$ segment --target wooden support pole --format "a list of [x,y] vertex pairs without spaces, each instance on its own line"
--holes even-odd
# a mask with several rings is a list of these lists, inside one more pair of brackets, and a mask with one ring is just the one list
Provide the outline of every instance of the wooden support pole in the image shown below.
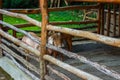
[[[0,0],[0,9],[2,9],[2,2],[4,1]],[[0,14],[0,20],[3,20],[3,14]],[[2,52],[3,52],[1,48],[0,50],[0,57],[2,57]],[[2,24],[0,24],[0,29],[2,29]],[[0,36],[0,42],[1,44],[1,40],[2,36]]]
[[119,5],[119,20],[118,31],[119,37],[120,35],[120,3]]
[[16,39],[17,38],[16,31],[13,30],[13,35]]
[[108,4],[108,8],[107,19],[107,36],[111,35],[110,34],[110,23],[111,19],[110,21],[111,17],[110,8],[110,4]]
[[101,29],[102,27],[101,34],[104,35],[105,24],[104,20],[105,22],[105,18],[104,9],[104,4],[102,4],[101,9],[101,23],[102,21],[101,26],[102,26]]
[[116,13],[116,4],[113,4],[113,35],[116,36],[116,16],[117,18]]
[[[41,11],[42,17],[42,25],[41,29],[42,27],[41,36],[41,50],[40,63],[40,74],[41,80],[45,80],[46,68],[46,64],[44,59],[43,58],[43,57],[46,53],[46,49],[47,35],[47,31],[48,17],[48,9],[47,0],[39,0],[40,4]],[[40,24],[39,26],[41,26]]]
[[103,5],[99,4],[98,17],[98,27],[97,31],[98,29],[97,33],[100,34],[101,28],[101,10],[102,6]]

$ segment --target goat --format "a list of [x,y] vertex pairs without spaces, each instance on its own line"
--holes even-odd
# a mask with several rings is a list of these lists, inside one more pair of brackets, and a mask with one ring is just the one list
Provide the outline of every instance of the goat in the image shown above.
[[[47,43],[50,44],[51,44],[57,47],[64,47],[62,46],[67,47],[68,50],[71,50],[72,49],[72,45],[71,36],[70,38],[67,34],[59,33],[50,33],[48,36]],[[23,42],[36,49],[40,50],[40,48],[39,44],[35,42],[26,36],[25,35],[22,39]],[[58,54],[59,53],[50,49],[47,49],[47,53],[51,55],[54,55],[54,57],[57,57]],[[30,34],[37,39],[41,41],[41,38],[36,35],[35,33],[31,32],[28,33]],[[61,58],[63,61],[63,57],[61,54]],[[30,52],[26,51],[24,51],[28,53]],[[27,57],[26,58],[27,60]]]

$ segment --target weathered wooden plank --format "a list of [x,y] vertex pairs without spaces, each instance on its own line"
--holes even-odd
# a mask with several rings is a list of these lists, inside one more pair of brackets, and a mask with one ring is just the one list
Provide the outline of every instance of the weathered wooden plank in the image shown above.
[[16,66],[11,60],[6,57],[2,57],[1,59],[0,57],[0,65],[7,73],[11,75],[11,77],[15,80],[32,80],[32,78],[31,77],[27,75]]
[[22,57],[18,55],[14,52],[8,48],[8,47],[3,44],[1,44],[0,47],[5,50],[5,51],[9,53],[14,57],[21,62],[27,67],[31,70],[37,73],[38,74],[40,73],[38,71],[40,70],[38,69],[33,65],[27,61]]

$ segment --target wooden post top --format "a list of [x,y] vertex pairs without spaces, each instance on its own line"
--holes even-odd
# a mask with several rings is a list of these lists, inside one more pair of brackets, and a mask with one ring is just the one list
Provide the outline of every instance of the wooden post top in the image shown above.
[[120,3],[120,0],[69,0],[67,1],[74,2],[92,2],[105,3]]

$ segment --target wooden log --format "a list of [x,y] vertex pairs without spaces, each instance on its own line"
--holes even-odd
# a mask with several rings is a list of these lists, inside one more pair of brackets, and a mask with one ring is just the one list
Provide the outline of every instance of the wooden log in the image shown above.
[[[89,8],[93,9],[97,9],[98,7],[98,5],[90,5],[88,6],[69,6],[57,8],[57,7],[52,8],[48,8],[48,12],[60,11],[73,10],[80,10],[83,9],[81,10],[86,9],[91,9]],[[4,9],[11,12],[19,13],[28,14],[35,14],[40,13],[40,9],[38,8],[34,9]]]
[[[50,30],[58,31],[61,32],[75,36],[82,37],[90,39],[104,43],[110,45],[114,46],[119,47],[120,41],[119,43],[119,39],[112,38],[100,35],[85,31],[83,31],[79,30],[79,31],[71,29],[59,27],[50,25],[47,25],[47,29]],[[12,13],[4,10],[0,10],[0,14],[1,13],[14,17],[21,18],[28,21],[33,24],[37,26],[41,27],[41,23],[37,21],[32,19],[33,18],[24,18],[26,19],[22,18],[25,16],[21,14]],[[73,33],[71,33],[72,30]],[[28,17],[27,15],[26,17]]]
[[104,3],[120,3],[120,1],[118,0],[69,0],[69,1],[73,2],[71,1],[78,2],[91,2]]
[[119,7],[119,20],[118,29],[118,33],[120,37],[120,4]]
[[117,20],[116,16],[117,18],[116,13],[116,4],[114,4],[113,7],[113,21],[114,19],[113,24],[113,28],[114,26],[113,31],[113,35],[116,36],[116,18]]
[[76,68],[67,64],[56,59],[48,55],[44,55],[44,59],[51,62],[52,63],[70,72],[85,80],[90,80],[88,79],[95,80],[103,80],[99,78],[90,74]]
[[[104,36],[97,34],[86,31],[84,31],[78,30],[80,31],[77,30],[66,28],[59,27],[50,25],[47,25],[47,29],[50,30],[56,31],[68,34],[75,36],[86,38],[101,42],[106,44],[118,47],[120,47],[120,43],[119,39],[112,38],[105,36]],[[41,23],[35,20],[30,20],[32,19],[27,20],[26,18],[26,20],[38,26],[41,27]],[[0,13],[1,12],[7,13],[6,14],[12,13],[11,12],[7,12],[7,11],[4,12],[4,10],[1,11],[0,9]],[[13,12],[11,16],[18,17],[13,15],[15,15]],[[20,13],[20,15],[19,14],[17,15],[22,16],[23,17]],[[1,20],[0,23],[2,24]],[[30,21],[35,21],[33,22]]]
[[37,80],[41,80],[39,78],[35,76],[35,75],[25,68],[14,59],[9,53],[5,52],[4,51],[5,56],[9,57],[17,67],[23,71],[28,75],[31,77],[33,78],[31,79]]
[[[33,27],[35,25],[28,23],[24,24],[16,24],[12,26],[16,26],[18,28],[31,27]],[[10,28],[6,27],[4,27],[3,30],[10,30]]]
[[[64,54],[65,55],[66,55],[71,58],[77,59],[84,63],[88,64],[94,67],[100,71],[104,73],[117,79],[120,79],[119,75],[120,77],[120,74],[119,74],[116,72],[110,69],[103,65],[99,65],[98,63],[94,62],[91,61],[84,57],[71,52],[65,50],[54,46],[49,44],[47,44],[46,47],[47,47],[54,50]],[[28,36],[30,38],[34,41],[38,43],[40,43],[37,39],[33,38],[30,37],[33,37],[27,34],[25,34],[25,31],[24,34]],[[75,30],[73,31],[73,30],[72,28],[70,32],[72,31],[73,32],[76,32],[79,34],[81,33],[77,32],[77,31],[79,30]],[[109,38],[109,40],[114,39],[112,40],[117,40],[119,42],[120,42],[119,39]],[[5,35],[2,32],[0,33],[3,34],[5,38]],[[85,35],[88,35],[89,37],[93,37],[87,34]],[[54,26],[52,26],[53,28],[54,30]],[[99,35],[95,37],[101,36]],[[24,32],[22,31],[21,31],[22,33]],[[91,34],[92,33],[88,32],[89,33]],[[14,41],[14,40],[15,39],[11,40]],[[115,44],[116,41],[114,41]],[[103,35],[102,37],[104,38]],[[57,28],[56,26],[55,28]],[[61,27],[60,29],[62,29]],[[64,29],[66,29],[65,27]],[[93,32],[92,34],[94,34]]]
[[107,17],[107,26],[106,24],[107,28],[107,36],[111,35],[109,34],[110,32],[110,20],[111,22],[110,18],[111,20],[110,8],[110,4],[106,5],[108,6],[108,10]]
[[29,22],[33,24],[36,24],[36,26],[41,26],[41,23],[31,18],[24,14],[21,14],[9,12],[4,10],[0,9],[0,13],[6,15],[18,18],[20,18]]
[[101,10],[102,6],[103,5],[99,4],[98,17],[98,24],[97,33],[100,34],[101,28],[101,18],[102,20],[101,14]]
[[81,61],[82,62],[92,66],[93,67],[102,72],[108,75],[109,76],[114,77],[112,78],[120,79],[120,74],[113,70],[104,65],[101,65],[96,62],[93,62],[81,55],[78,55],[72,52],[70,52],[60,48],[55,48],[54,46],[50,45],[45,45],[49,48],[55,50],[69,57],[69,58],[73,58]]
[[39,69],[38,69],[33,65],[24,59],[20,56],[18,55],[10,49],[5,45],[4,44],[0,44],[0,47],[6,51],[6,52],[10,54],[14,57],[21,62],[27,67],[31,70],[37,73],[38,75],[39,73]]
[[54,73],[60,77],[64,80],[72,80],[64,74],[54,69],[49,65],[47,65],[47,68],[53,72],[51,73]]
[[27,45],[19,40],[15,38],[10,35],[9,35],[2,30],[0,30],[0,35],[4,37],[18,45],[31,52],[37,56],[40,56],[40,52],[38,50],[31,47]]
[[58,7],[52,8],[48,8],[48,12],[59,11],[74,10],[78,10],[91,9],[98,9],[98,5],[90,5],[88,6],[69,6],[57,8]]
[[38,25],[43,27],[41,29],[41,35],[42,33],[41,38],[41,46],[40,44],[41,48],[41,49],[40,53],[41,51],[40,59],[40,74],[41,80],[44,80],[45,78],[46,72],[47,74],[46,67],[46,63],[44,59],[43,58],[43,57],[46,53],[47,49],[46,51],[47,36],[47,31],[48,17],[48,9],[47,5],[48,7],[47,0],[39,0],[39,4],[41,9],[42,19],[42,25]]
[[93,20],[89,21],[85,21],[75,22],[71,21],[73,22],[51,22],[48,24],[54,25],[58,25],[71,24],[89,24],[94,23],[98,23],[98,20]]
[[40,13],[40,9],[39,8],[36,8],[32,9],[4,9],[11,12],[19,13],[28,14],[35,14]]
[[101,34],[104,35],[104,30],[105,24],[105,20],[104,16],[105,18],[104,9],[104,4],[102,4],[101,9],[101,18],[102,16],[101,21],[101,27],[102,31],[101,29]]
[[12,43],[11,43],[4,39],[2,39],[2,43],[3,43],[9,46],[14,48],[15,49],[23,55],[30,57],[30,58],[35,60],[39,62],[39,58],[37,56],[29,54],[27,54],[23,51],[23,47],[21,50],[21,47],[18,47]]
[[[93,33],[87,31],[77,30],[65,28],[55,26],[49,25],[47,27],[48,30],[56,31],[64,33],[69,34],[73,36],[81,37],[86,38],[97,41],[110,45],[118,47],[120,47],[120,40],[118,39],[105,36]],[[71,32],[72,32],[72,33],[71,34]]]

